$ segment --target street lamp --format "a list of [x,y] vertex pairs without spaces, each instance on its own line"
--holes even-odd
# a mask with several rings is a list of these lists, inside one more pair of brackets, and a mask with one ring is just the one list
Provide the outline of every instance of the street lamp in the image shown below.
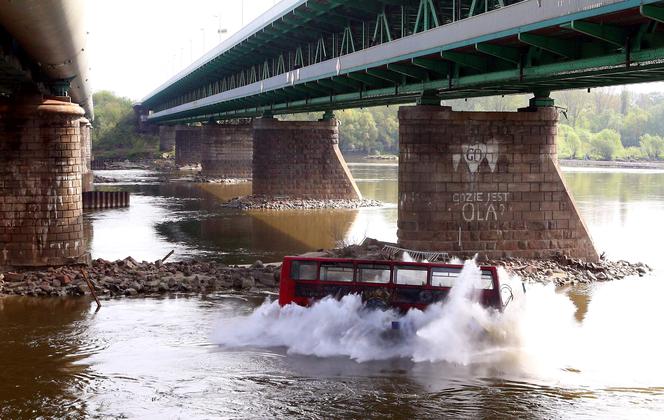
[[213,15],[214,18],[218,18],[218,27],[217,32],[219,37],[219,41],[220,43],[222,39],[224,34],[225,34],[229,31],[225,28],[222,28],[222,18],[221,14],[219,15]]

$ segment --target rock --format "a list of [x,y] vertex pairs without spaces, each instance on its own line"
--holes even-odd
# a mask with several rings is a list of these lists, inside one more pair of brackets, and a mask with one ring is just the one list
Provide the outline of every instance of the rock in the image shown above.
[[258,260],[254,262],[255,263],[251,265],[251,268],[255,268],[253,269],[260,268],[264,268],[264,265],[262,261]]
[[274,287],[276,282],[275,280],[275,276],[273,274],[269,273],[257,273],[259,274],[254,274],[254,279],[259,283],[265,286],[270,287]]
[[134,296],[138,295],[138,291],[137,290],[132,288],[129,288],[125,290],[125,295],[128,296]]
[[130,268],[134,268],[138,267],[139,263],[131,257],[128,257],[123,260],[122,261],[126,267]]
[[5,273],[4,277],[7,282],[11,282],[15,283],[22,282],[24,281],[25,275],[22,273],[7,272],[9,273]]

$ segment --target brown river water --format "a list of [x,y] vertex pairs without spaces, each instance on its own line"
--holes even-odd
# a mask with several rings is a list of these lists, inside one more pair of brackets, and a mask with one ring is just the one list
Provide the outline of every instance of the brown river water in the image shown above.
[[[399,315],[379,312],[365,313],[354,298],[326,302],[312,309],[281,310],[265,296],[212,295],[109,300],[96,314],[89,299],[0,298],[0,419],[27,418],[288,418],[664,418],[664,341],[659,324],[664,318],[663,304],[664,171],[574,169],[564,174],[599,249],[612,258],[642,261],[656,268],[651,276],[564,290],[534,285],[502,315],[488,313],[468,302],[459,301],[448,307],[403,316],[402,322],[413,327],[397,342],[382,338],[379,328]],[[90,213],[85,220],[94,258],[117,259],[130,255],[139,260],[156,260],[175,248],[175,258],[212,258],[231,263],[279,260],[283,255],[332,246],[337,240],[358,241],[367,236],[390,241],[396,238],[397,167],[392,164],[351,164],[351,169],[365,197],[384,201],[385,207],[359,210],[293,212],[245,212],[220,208],[219,202],[248,192],[250,185],[200,185],[182,181],[158,182],[163,175],[142,171],[99,171],[122,182],[101,188],[131,190],[131,208]],[[475,334],[468,320],[477,319],[490,335]]]

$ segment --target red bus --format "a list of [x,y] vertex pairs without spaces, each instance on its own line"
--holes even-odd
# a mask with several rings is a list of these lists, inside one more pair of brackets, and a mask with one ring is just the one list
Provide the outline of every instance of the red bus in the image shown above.
[[[455,264],[364,260],[335,258],[285,257],[281,269],[279,301],[281,306],[293,303],[307,307],[316,301],[328,296],[339,298],[349,294],[359,294],[369,307],[382,308],[394,308],[403,311],[413,308],[424,309],[430,304],[445,300],[464,266]],[[481,267],[481,286],[479,290],[479,302],[484,306],[502,310],[504,306],[496,266]]]

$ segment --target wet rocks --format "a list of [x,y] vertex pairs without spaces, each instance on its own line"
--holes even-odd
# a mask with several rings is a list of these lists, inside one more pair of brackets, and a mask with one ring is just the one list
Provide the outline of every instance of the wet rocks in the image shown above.
[[231,185],[247,183],[251,182],[251,179],[243,178],[224,178],[212,177],[198,174],[188,179],[188,181],[195,183],[203,183],[222,184]]
[[632,276],[643,276],[653,270],[644,263],[632,263],[622,260],[616,261],[602,260],[596,263],[568,257],[562,255],[547,259],[538,260],[515,258],[509,258],[487,261],[486,264],[503,266],[508,273],[517,275],[527,282],[548,283],[552,282],[558,286],[563,286],[581,283],[590,283],[623,279]]
[[245,210],[261,209],[262,210],[302,210],[325,209],[354,209],[368,207],[379,207],[383,204],[375,200],[359,199],[305,199],[286,197],[275,197],[255,196],[238,197],[224,204],[223,207]]
[[[518,276],[526,282],[553,283],[558,286],[564,286],[582,283],[591,283],[623,279],[627,277],[638,276],[643,277],[653,270],[644,263],[632,263],[623,260],[611,261],[604,259],[596,263],[568,257],[562,254],[548,259],[528,259],[509,257],[479,262],[484,265],[494,265],[503,267],[509,274]],[[321,252],[306,254],[307,256],[324,257],[353,258],[376,260],[390,259],[393,257],[381,251],[384,245],[396,246],[396,244],[386,243],[367,237],[361,244],[352,244]],[[401,259],[401,254],[396,257]]]
[[88,275],[97,295],[109,297],[131,296],[173,293],[208,293],[218,291],[242,290],[243,292],[265,290],[274,291],[278,288],[279,268],[272,265],[266,265],[258,261],[250,267],[230,267],[222,263],[211,261],[189,261],[166,263],[159,261],[154,263],[139,262],[130,257],[113,262],[100,259],[94,260],[90,266],[62,267],[36,271],[30,270],[15,272],[0,273],[0,295],[45,296],[78,296],[91,294],[84,275]]

